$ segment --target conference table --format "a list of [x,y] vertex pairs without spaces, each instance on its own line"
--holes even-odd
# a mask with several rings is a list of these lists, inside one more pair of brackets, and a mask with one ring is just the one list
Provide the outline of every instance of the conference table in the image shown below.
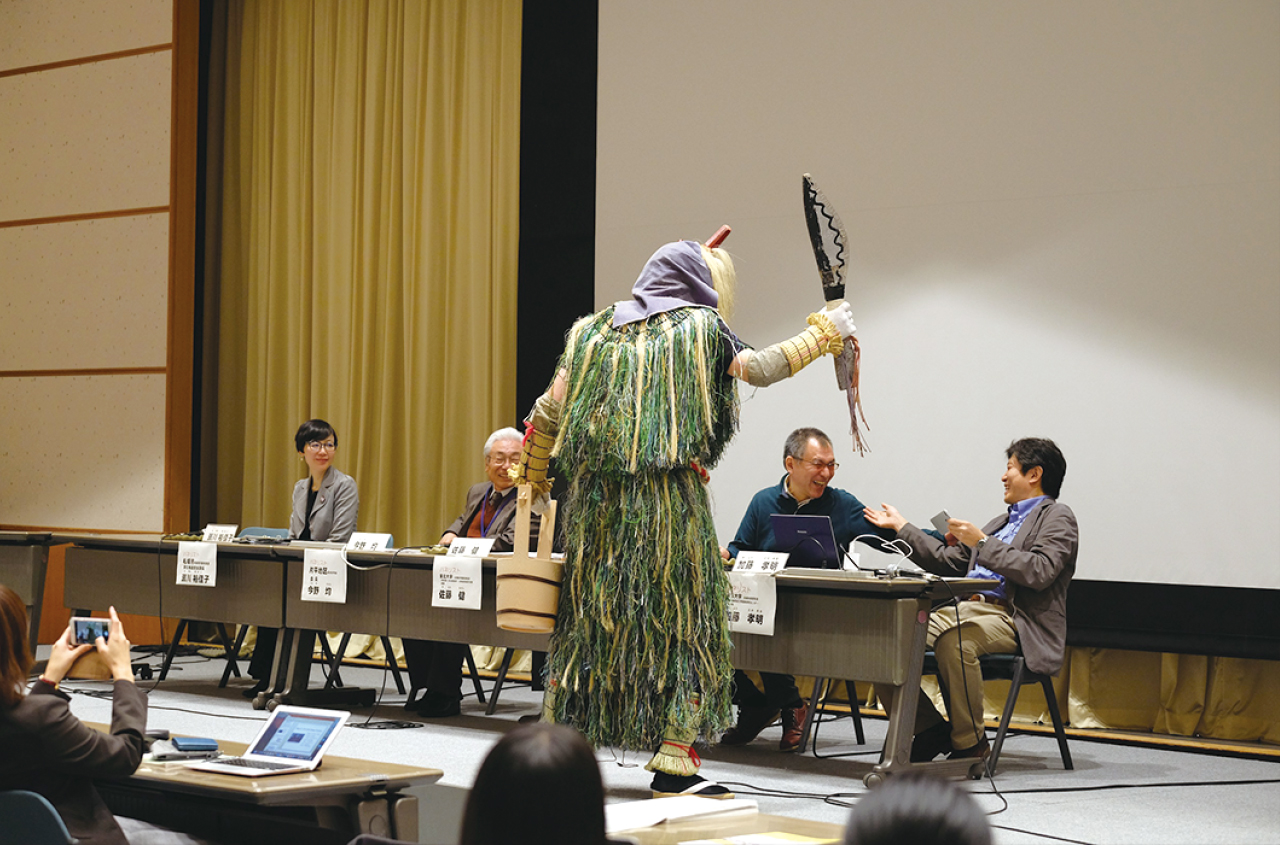
[[16,592],[26,606],[29,619],[29,641],[33,656],[38,640],[42,603],[51,535],[46,532],[0,531],[0,582]]
[[[218,841],[244,843],[345,843],[361,832],[418,842],[418,798],[402,793],[406,788],[435,783],[444,775],[438,768],[400,765],[325,754],[322,765],[313,772],[252,778],[192,770],[182,762],[156,762],[146,759],[129,778],[97,782],[98,789],[113,812],[209,836]],[[223,754],[243,754],[246,744],[219,740]],[[95,728],[106,732],[109,726],[90,723]]]
[[[133,613],[271,626],[300,633],[287,655],[286,678],[268,703],[316,704],[307,685],[311,647],[306,632],[332,630],[546,651],[548,636],[498,629],[495,608],[497,558],[483,560],[481,610],[432,607],[432,556],[409,551],[348,551],[347,593],[345,604],[303,600],[304,549],[295,547],[219,543],[217,587],[209,588],[176,585],[176,544],[149,537],[65,535],[53,539],[69,543],[64,601],[68,607],[104,609],[109,603]],[[965,760],[912,764],[909,757],[929,612],[934,600],[979,590],[992,582],[970,579],[925,580],[913,577],[878,578],[856,571],[788,569],[776,574],[777,600],[774,636],[733,633],[733,662],[739,668],[873,683],[889,717],[882,758],[862,776],[869,786],[889,775],[922,766],[943,775],[972,774],[981,763]]]

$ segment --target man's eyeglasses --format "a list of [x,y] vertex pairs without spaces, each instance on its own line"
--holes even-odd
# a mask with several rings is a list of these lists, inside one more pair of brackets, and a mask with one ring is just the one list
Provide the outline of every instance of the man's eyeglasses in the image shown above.
[[306,444],[307,448],[315,452],[318,452],[324,450],[332,452],[336,449],[336,443],[332,441],[327,441],[323,442],[317,441],[311,441]]
[[815,468],[816,471],[821,471],[825,469],[829,470],[834,473],[839,467],[839,463],[835,461],[827,462],[822,462],[806,460],[802,459],[804,463],[808,464]]

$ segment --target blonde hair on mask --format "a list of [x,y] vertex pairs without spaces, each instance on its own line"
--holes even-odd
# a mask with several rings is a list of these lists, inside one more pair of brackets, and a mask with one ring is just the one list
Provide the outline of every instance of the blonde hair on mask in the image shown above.
[[736,297],[736,274],[731,257],[726,251],[720,248],[710,249],[702,245],[702,255],[710,271],[714,288],[718,295],[718,310],[726,322],[731,319]]

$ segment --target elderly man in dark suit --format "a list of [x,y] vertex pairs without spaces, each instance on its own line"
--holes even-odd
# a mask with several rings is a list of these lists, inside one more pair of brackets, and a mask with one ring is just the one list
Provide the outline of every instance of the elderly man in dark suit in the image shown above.
[[1072,510],[1057,500],[1067,463],[1053,440],[1027,438],[1013,442],[1006,451],[1007,463],[1002,479],[1008,510],[981,529],[967,521],[950,519],[948,541],[939,541],[905,520],[895,508],[885,504],[882,511],[867,509],[865,516],[874,524],[895,530],[913,549],[911,559],[935,574],[997,579],[998,587],[963,597],[955,606],[941,608],[931,613],[926,643],[937,655],[940,682],[946,694],[950,725],[922,692],[918,709],[911,760],[923,763],[949,750],[951,758],[985,758],[990,751],[983,727],[983,686],[978,656],[991,653],[1016,653],[1020,646],[1028,668],[1037,673],[1056,674],[1064,662],[1066,631],[1065,600],[1078,555],[1078,527]]
[[[522,435],[515,428],[503,428],[490,435],[484,447],[484,461],[486,481],[475,484],[469,489],[462,514],[447,528],[440,540],[441,545],[449,545],[459,537],[494,539],[493,552],[509,552],[514,548],[515,536],[516,487],[507,470],[519,461],[522,449]],[[429,718],[449,717],[460,714],[462,667],[468,645],[407,639],[402,642],[413,689],[426,688],[422,697],[406,704],[406,708]],[[538,525],[536,519],[531,527],[531,543],[536,545]]]

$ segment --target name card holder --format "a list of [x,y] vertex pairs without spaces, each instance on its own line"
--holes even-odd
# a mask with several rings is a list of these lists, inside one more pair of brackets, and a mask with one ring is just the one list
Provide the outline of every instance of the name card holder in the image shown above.
[[217,582],[217,544],[213,542],[193,541],[180,541],[177,555],[176,584],[180,586],[215,587]]
[[211,543],[230,542],[235,539],[237,533],[238,525],[234,524],[216,524],[210,523],[204,528],[202,534],[202,541]]
[[774,635],[776,604],[776,582],[773,574],[730,571],[727,575],[730,585],[731,595],[727,610],[729,629],[734,632],[770,636]]
[[336,603],[345,603],[347,591],[347,564],[344,549],[329,549],[307,548],[304,551],[304,568],[301,597],[301,601],[314,601]]

